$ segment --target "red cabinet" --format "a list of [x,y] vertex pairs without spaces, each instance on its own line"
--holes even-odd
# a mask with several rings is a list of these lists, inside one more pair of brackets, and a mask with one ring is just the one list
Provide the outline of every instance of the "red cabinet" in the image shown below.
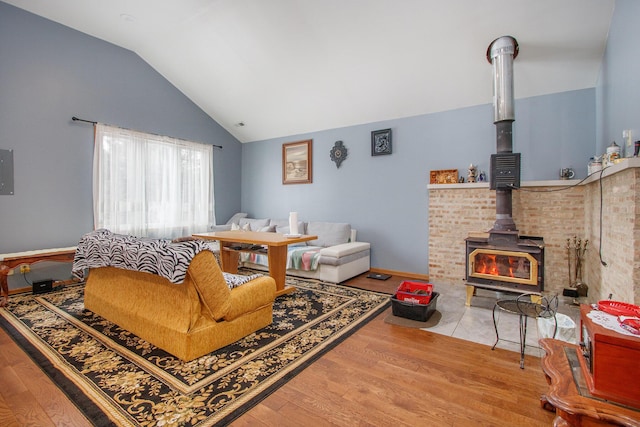
[[640,338],[621,334],[594,323],[587,315],[591,310],[590,305],[581,305],[581,338],[584,357],[579,358],[589,392],[594,396],[640,409]]

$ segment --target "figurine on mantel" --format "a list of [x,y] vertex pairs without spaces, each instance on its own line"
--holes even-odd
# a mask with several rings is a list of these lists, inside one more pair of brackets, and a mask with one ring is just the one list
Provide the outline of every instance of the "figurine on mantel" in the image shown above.
[[476,177],[477,167],[472,164],[471,163],[468,170],[468,174],[467,181],[469,183],[475,183],[476,181]]

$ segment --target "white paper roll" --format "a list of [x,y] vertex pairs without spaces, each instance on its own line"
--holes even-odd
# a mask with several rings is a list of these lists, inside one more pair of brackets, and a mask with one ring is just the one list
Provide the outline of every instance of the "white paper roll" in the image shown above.
[[292,234],[298,234],[298,217],[297,212],[290,212],[289,217],[289,233]]

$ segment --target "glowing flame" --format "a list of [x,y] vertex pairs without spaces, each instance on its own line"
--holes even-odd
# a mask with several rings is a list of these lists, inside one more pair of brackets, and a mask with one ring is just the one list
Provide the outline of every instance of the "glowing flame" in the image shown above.
[[521,257],[481,253],[476,255],[475,262],[475,273],[482,274],[505,277],[517,278],[528,277],[528,261]]

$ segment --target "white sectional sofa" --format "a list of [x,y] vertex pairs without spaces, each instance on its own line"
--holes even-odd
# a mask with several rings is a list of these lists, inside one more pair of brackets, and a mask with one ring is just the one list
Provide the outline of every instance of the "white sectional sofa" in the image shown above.
[[[357,233],[348,223],[313,221],[304,222],[299,220],[298,227],[298,232],[302,234],[317,235],[318,239],[303,243],[289,245],[287,260],[287,274],[300,277],[316,279],[333,283],[339,283],[370,270],[370,244],[366,242],[360,242],[356,241]],[[245,214],[236,214],[224,225],[215,226],[212,231],[221,231],[235,229],[257,231],[275,232],[289,234],[289,223],[287,219],[278,220],[274,219],[259,219],[247,218]],[[240,264],[246,267],[264,270],[268,270],[268,262],[266,252],[262,254],[253,252],[240,254]]]

